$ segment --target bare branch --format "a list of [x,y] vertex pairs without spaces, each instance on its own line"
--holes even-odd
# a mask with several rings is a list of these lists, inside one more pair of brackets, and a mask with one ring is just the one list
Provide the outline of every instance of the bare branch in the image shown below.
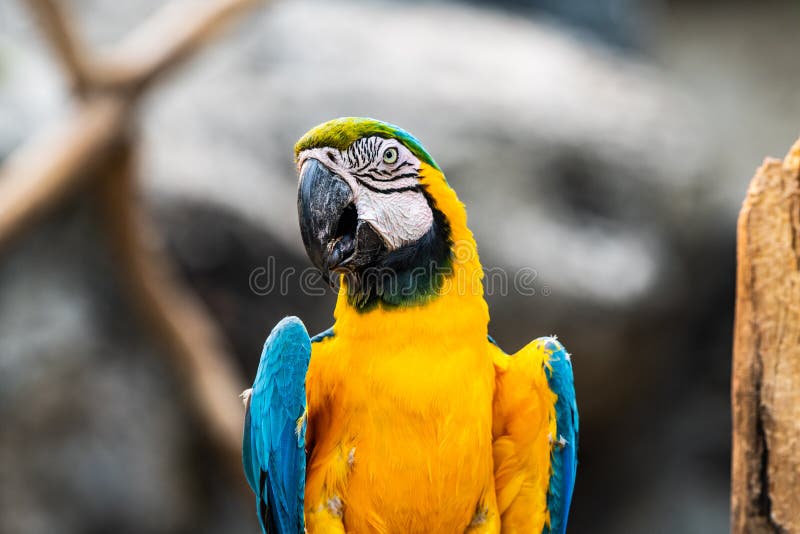
[[[13,154],[0,170],[0,248],[33,219],[54,204],[78,182],[79,176],[121,129],[127,113],[135,102],[138,91],[117,91],[114,96],[93,98],[65,119],[48,128]],[[170,68],[193,52],[235,14],[254,4],[254,0],[224,0],[205,2],[180,0],[169,4],[140,30],[135,32],[119,47],[114,68],[117,73],[125,73],[124,79],[116,79],[139,90],[160,73]],[[95,84],[95,76],[89,79],[75,38],[56,0],[29,0],[45,22],[45,27],[63,62],[82,83]],[[132,67],[121,67],[130,60]]]
[[237,15],[259,3],[259,0],[223,0],[211,1],[189,0],[174,0],[166,5],[121,42],[116,48],[101,58],[101,68],[98,73],[102,85],[110,87],[124,87],[138,91],[169,69],[192,54],[219,31]]
[[179,281],[167,256],[154,246],[156,236],[136,203],[134,156],[128,121],[138,96],[156,77],[193,53],[237,13],[254,4],[254,0],[175,1],[121,43],[104,70],[96,67],[88,73],[85,56],[57,0],[29,0],[78,92],[86,99],[70,114],[15,151],[0,170],[0,250],[35,219],[77,187],[84,177],[95,174],[94,188],[120,271],[131,293],[168,349],[168,354],[186,386],[193,407],[213,443],[223,453],[231,472],[244,490],[240,450],[243,412],[237,396],[243,388],[215,325],[197,298]]
[[57,0],[28,0],[27,3],[39,21],[50,44],[69,78],[72,90],[78,94],[85,94],[91,82],[90,66],[85,47],[79,39],[71,18],[62,4]]
[[110,98],[94,98],[84,103],[62,120],[49,127],[12,153],[0,171],[0,249],[37,217],[75,188],[91,163],[121,130],[126,112],[125,104],[121,100]]
[[214,322],[207,314],[203,305],[175,274],[173,264],[160,248],[156,232],[136,203],[135,176],[135,162],[131,142],[118,144],[108,155],[108,164],[102,170],[106,179],[95,182],[95,189],[116,263],[127,285],[127,290],[156,332],[165,343],[173,366],[182,383],[186,385],[191,405],[212,441],[223,455],[234,479],[244,488],[241,461],[241,436],[244,416],[239,396],[244,387],[234,367]]

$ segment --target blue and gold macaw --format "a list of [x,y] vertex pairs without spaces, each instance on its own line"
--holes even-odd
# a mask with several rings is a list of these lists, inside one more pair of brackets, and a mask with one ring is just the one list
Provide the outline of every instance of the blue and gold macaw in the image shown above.
[[265,532],[284,534],[313,533],[565,533],[577,466],[578,418],[570,356],[554,337],[539,338],[512,355],[506,354],[488,335],[489,314],[482,287],[482,269],[464,207],[432,158],[412,135],[393,125],[372,119],[344,118],[324,123],[304,135],[294,148],[300,176],[298,206],[303,241],[311,261],[329,279],[340,283],[333,327],[311,339],[299,318],[286,318],[278,324],[267,339],[253,388],[245,392],[247,412],[243,447],[244,469],[257,498],[257,514]]

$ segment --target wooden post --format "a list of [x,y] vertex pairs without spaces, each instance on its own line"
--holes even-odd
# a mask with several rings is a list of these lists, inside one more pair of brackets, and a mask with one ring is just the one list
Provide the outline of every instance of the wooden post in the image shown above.
[[737,287],[732,384],[733,421],[732,492],[732,533],[800,533],[800,140],[783,161],[768,158],[757,172],[751,183],[739,217],[737,249]]

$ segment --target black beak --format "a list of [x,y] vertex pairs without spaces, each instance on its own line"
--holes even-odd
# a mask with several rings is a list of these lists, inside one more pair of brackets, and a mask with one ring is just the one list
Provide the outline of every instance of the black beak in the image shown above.
[[307,159],[300,170],[300,181],[298,195],[298,211],[303,242],[310,259],[314,265],[322,271],[324,277],[329,281],[331,271],[352,271],[373,263],[385,252],[383,241],[368,223],[359,220],[351,188],[344,180],[316,159]]

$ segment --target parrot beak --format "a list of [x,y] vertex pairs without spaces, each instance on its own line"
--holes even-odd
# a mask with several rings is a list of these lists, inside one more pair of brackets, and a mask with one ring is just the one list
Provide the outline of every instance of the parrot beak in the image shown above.
[[374,263],[386,250],[383,241],[369,223],[359,220],[352,189],[343,179],[316,159],[309,159],[304,162],[300,172],[300,181],[298,195],[298,211],[303,242],[311,262],[320,269],[326,280],[330,282],[332,272],[353,272],[361,268]]

